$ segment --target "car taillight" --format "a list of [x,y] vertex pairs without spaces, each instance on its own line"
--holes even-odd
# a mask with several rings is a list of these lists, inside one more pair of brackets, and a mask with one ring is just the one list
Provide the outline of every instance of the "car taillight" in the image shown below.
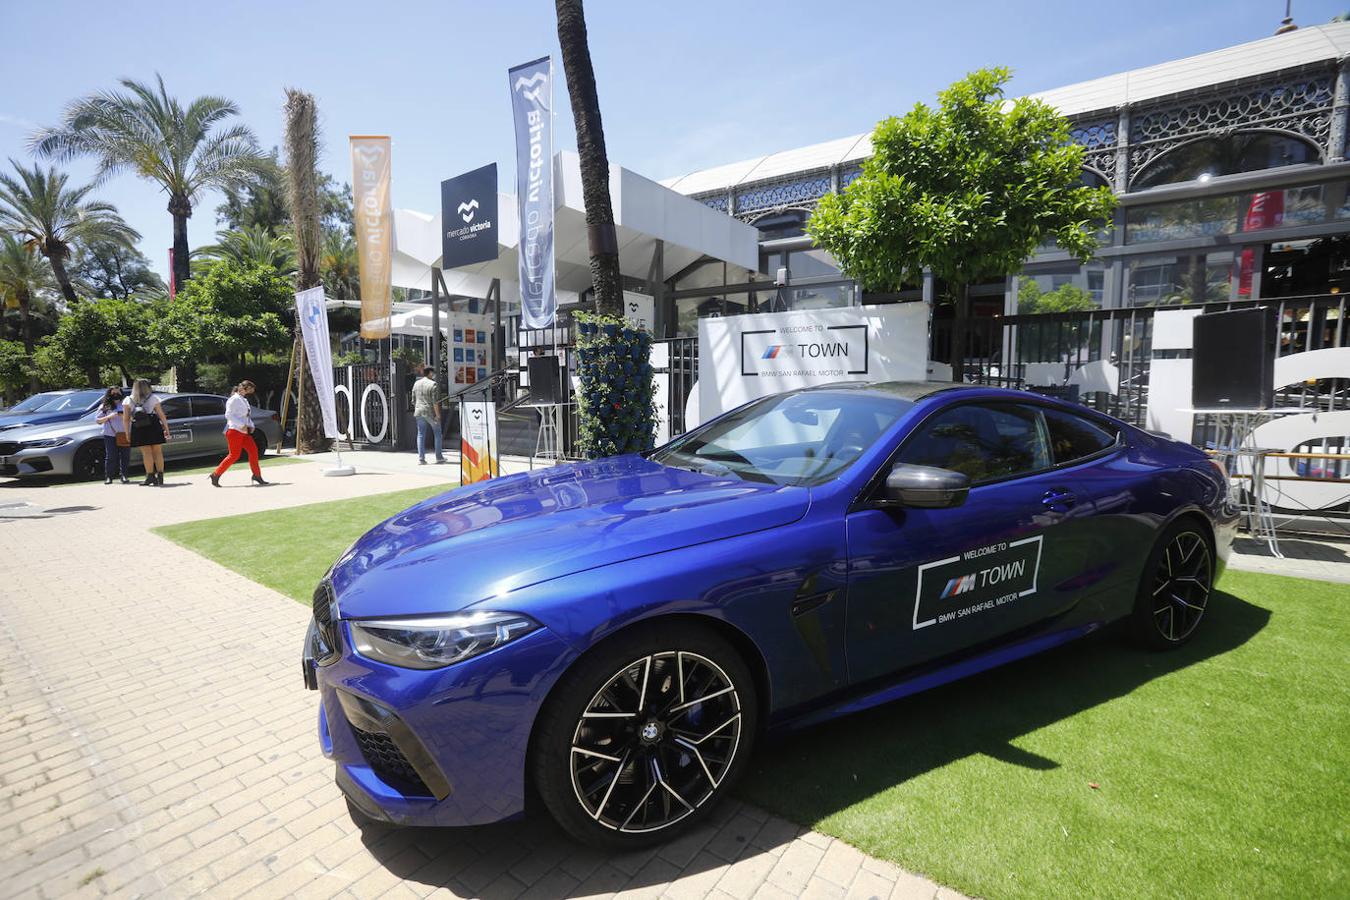
[[274,412],[270,418],[275,422],[280,422],[280,417],[278,413]]

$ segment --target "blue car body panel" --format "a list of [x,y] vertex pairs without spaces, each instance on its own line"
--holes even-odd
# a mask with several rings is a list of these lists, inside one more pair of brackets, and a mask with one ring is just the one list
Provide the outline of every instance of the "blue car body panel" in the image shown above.
[[[1200,513],[1212,526],[1221,563],[1236,527],[1223,476],[1199,450],[1112,421],[1122,438],[1118,446],[1069,466],[972,488],[964,505],[951,509],[877,509],[860,501],[904,440],[929,415],[954,403],[989,401],[1039,404],[1091,417],[1082,407],[1006,390],[967,388],[924,396],[837,478],[807,487],[751,482],[668,467],[639,456],[565,465],[460,488],[414,506],[366,533],[329,573],[344,640],[338,660],[315,669],[322,698],[321,743],[337,762],[341,786],[364,810],[402,824],[478,824],[508,818],[523,811],[530,737],[536,716],[560,677],[584,651],[638,621],[669,616],[697,617],[733,641],[758,677],[762,719],[770,729],[813,724],[1041,651],[1129,615],[1145,559],[1161,529],[1181,514]],[[441,670],[408,670],[366,659],[352,649],[348,621],[470,610],[523,612],[542,626],[521,639]],[[343,715],[340,690],[391,709],[422,742],[451,789],[444,799],[410,795],[381,780],[363,756]],[[988,577],[1010,579],[1003,594],[975,583]]]

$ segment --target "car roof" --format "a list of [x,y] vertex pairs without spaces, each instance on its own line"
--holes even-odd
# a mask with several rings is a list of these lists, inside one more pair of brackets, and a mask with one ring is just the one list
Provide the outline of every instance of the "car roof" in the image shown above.
[[875,382],[853,381],[849,382],[838,382],[800,389],[804,391],[828,391],[843,390],[879,393],[911,401],[917,401],[939,393],[961,391],[988,389],[988,386],[934,381],[923,382],[915,381],[897,381]]

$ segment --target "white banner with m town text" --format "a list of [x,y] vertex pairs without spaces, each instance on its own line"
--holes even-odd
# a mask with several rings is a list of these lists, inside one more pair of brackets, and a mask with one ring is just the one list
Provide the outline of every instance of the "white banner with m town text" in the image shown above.
[[699,320],[698,405],[699,421],[706,421],[756,398],[802,387],[845,381],[925,381],[927,376],[928,308],[925,303],[914,302],[877,306],[840,308],[706,318]]

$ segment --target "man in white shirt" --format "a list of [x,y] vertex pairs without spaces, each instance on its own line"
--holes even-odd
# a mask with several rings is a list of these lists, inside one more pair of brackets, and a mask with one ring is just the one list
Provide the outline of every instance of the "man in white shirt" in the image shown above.
[[255,385],[248,379],[239,384],[226,403],[226,426],[225,431],[228,447],[228,454],[209,477],[213,486],[220,487],[220,478],[238,459],[242,452],[247,454],[254,482],[260,485],[268,484],[262,477],[259,464],[257,446],[252,436],[253,430],[250,405],[247,398],[256,392]]

